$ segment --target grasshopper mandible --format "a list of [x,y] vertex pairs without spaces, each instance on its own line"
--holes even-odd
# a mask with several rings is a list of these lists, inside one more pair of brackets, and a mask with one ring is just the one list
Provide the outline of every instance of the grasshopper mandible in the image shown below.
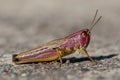
[[98,10],[96,10],[96,12],[92,21],[90,25],[90,29],[83,29],[76,32],[67,36],[64,38],[57,39],[49,42],[40,46],[40,47],[24,52],[18,54],[14,54],[13,57],[13,62],[16,64],[30,63],[33,62],[48,62],[55,61],[59,59],[60,60],[60,64],[62,64],[63,63],[62,58],[63,57],[72,53],[76,51],[79,51],[77,52],[84,54],[82,55],[86,55],[93,63],[96,63],[96,61],[88,54],[86,49],[90,41],[91,32],[90,34],[90,32],[95,25],[101,18],[103,16],[100,16],[96,21],[96,15],[97,17]]

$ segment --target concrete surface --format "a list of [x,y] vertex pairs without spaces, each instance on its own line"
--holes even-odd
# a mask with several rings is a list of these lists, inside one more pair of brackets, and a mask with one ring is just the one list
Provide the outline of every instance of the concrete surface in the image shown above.
[[[0,0],[0,80],[119,80],[120,78],[120,36],[119,38],[120,32],[120,1],[118,0],[98,0],[100,1],[94,0],[90,1],[86,0],[34,0]],[[40,45],[54,39],[63,37],[74,32],[79,30],[80,29],[87,28],[91,21],[94,15],[96,9],[99,9],[99,13],[98,16],[102,15],[103,16],[101,20],[92,31],[91,40],[90,44],[87,49],[90,55],[94,58],[99,62],[99,64],[91,66],[91,63],[87,57],[81,55],[76,52],[73,54],[69,56],[63,58],[64,62],[64,63],[60,68],[59,66],[59,62],[57,62],[53,64],[40,64],[42,63],[34,64],[29,64],[17,65],[13,64],[11,58],[12,58],[12,54],[18,53],[31,49],[35,48]]]

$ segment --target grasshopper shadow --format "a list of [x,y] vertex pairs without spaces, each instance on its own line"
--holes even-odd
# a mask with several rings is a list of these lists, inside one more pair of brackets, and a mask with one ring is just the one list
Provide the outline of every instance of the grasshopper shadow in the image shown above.
[[[68,60],[70,60],[70,63],[73,63],[85,61],[90,61],[88,57],[76,58],[77,57],[72,57],[70,58],[63,58],[63,63],[64,63]],[[98,61],[106,59],[109,59],[118,55],[119,54],[109,54],[111,55],[103,56],[92,56],[92,58]]]

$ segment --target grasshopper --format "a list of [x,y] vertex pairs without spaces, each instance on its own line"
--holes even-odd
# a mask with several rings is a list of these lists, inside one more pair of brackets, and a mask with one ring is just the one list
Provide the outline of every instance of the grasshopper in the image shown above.
[[82,55],[86,55],[93,63],[96,63],[96,61],[88,54],[86,49],[90,41],[91,31],[92,29],[101,18],[103,16],[100,16],[96,21],[96,15],[97,17],[98,10],[96,10],[96,12],[92,21],[90,25],[90,29],[83,29],[78,31],[63,38],[57,39],[49,42],[40,46],[40,47],[27,51],[17,54],[13,54],[12,59],[12,61],[16,64],[30,63],[37,62],[48,62],[57,61],[58,59],[60,60],[60,64],[62,64],[63,63],[62,58],[63,57],[73,53],[76,51],[79,51],[77,52],[84,54]]

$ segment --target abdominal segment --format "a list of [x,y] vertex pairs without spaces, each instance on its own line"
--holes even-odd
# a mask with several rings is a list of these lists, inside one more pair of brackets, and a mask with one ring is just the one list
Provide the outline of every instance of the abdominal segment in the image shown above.
[[[41,49],[43,50],[38,50],[31,53],[27,52],[29,53],[25,53],[25,55],[22,53],[13,55],[13,62],[15,62],[17,64],[25,63],[36,62],[43,62],[52,61],[58,59],[58,56],[59,52],[58,54],[56,49]],[[31,52],[31,51],[30,50],[30,52]],[[22,54],[22,55],[21,56],[21,54]],[[19,55],[20,55],[20,56],[19,57]]]

